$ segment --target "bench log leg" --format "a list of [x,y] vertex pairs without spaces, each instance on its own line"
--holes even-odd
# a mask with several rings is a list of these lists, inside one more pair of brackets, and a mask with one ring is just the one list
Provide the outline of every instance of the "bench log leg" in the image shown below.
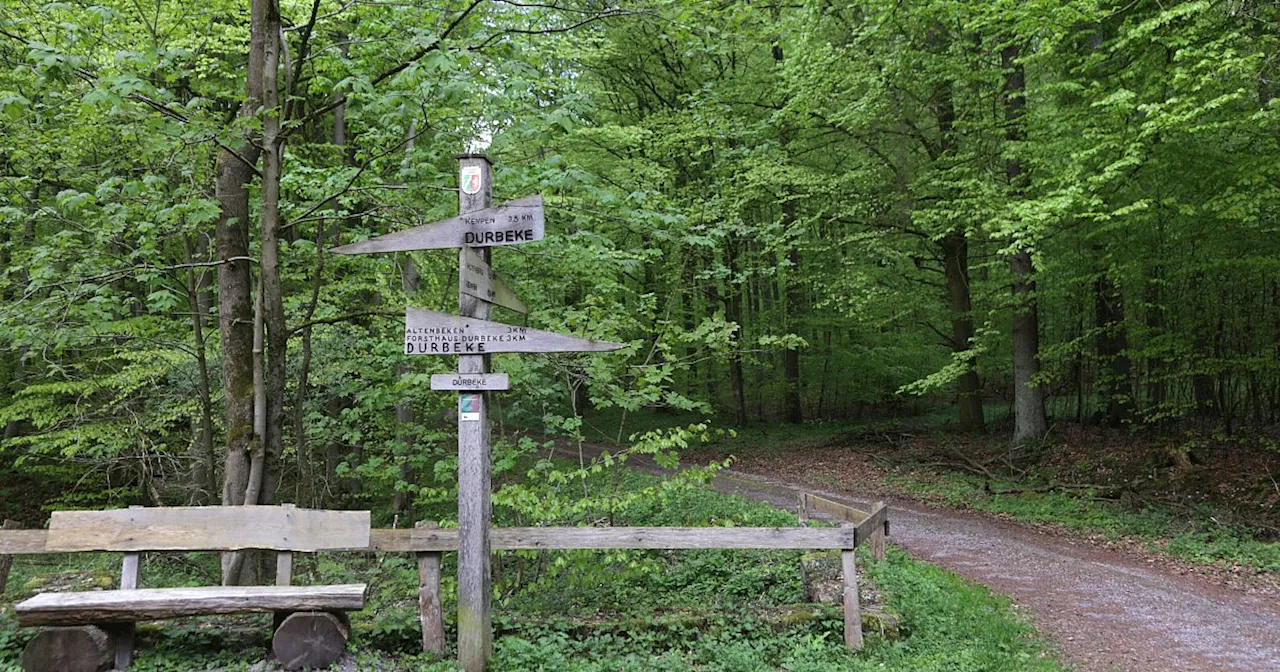
[[78,626],[74,627],[46,627],[24,648],[22,659],[23,672],[103,672],[112,668],[115,658],[115,650],[111,637],[98,626]]
[[112,641],[114,660],[114,670],[127,670],[132,663],[136,626],[132,623],[103,625],[102,627],[109,635]]
[[344,615],[325,612],[295,612],[286,617],[275,633],[272,645],[273,653],[285,670],[298,670],[303,668],[322,669],[337,661],[343,655],[350,632],[350,627]]

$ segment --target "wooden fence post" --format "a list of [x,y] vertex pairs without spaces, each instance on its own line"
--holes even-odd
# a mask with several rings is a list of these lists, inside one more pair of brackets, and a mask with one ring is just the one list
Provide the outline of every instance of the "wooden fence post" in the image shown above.
[[[885,537],[885,527],[882,525],[876,528],[870,536],[872,560],[878,561],[882,561],[886,558]],[[871,508],[871,513],[873,514],[885,506],[884,501],[877,501]]]
[[798,512],[797,514],[799,526],[806,527],[808,520],[808,510],[807,493],[800,492],[798,498]]
[[852,653],[861,650],[863,643],[858,586],[856,574],[855,549],[842,549],[843,581],[844,585],[843,596],[845,636],[845,642]]
[[[13,559],[12,555],[0,554],[0,596],[4,593],[11,568]],[[20,522],[9,519],[5,519],[0,527],[0,530],[13,530],[20,529]]]
[[[419,617],[422,633],[423,652],[442,652],[445,647],[445,638],[443,628],[441,598],[441,564],[442,554],[438,552],[419,552],[417,556],[419,579],[418,601],[419,605]],[[414,527],[418,529],[434,529],[439,526],[433,521],[420,521]]]

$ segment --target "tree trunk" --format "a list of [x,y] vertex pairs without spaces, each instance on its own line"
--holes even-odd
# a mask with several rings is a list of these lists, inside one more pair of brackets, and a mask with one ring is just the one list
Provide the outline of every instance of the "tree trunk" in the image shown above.
[[1101,272],[1095,282],[1096,319],[1098,330],[1097,349],[1100,362],[1099,381],[1099,391],[1105,404],[1105,420],[1109,426],[1118,427],[1132,419],[1132,396],[1129,388],[1131,368],[1124,319],[1123,298],[1106,272]]
[[[400,480],[411,483],[413,476],[409,459],[414,442],[412,431],[414,416],[411,400],[401,399],[395,406],[396,423],[398,428],[398,440],[403,446],[403,453],[398,456]],[[407,297],[411,296],[419,290],[420,278],[412,257],[407,253],[403,255],[401,271],[403,289]],[[392,507],[393,513],[401,513],[407,510],[410,502],[409,493],[398,488],[393,496]],[[395,367],[395,376],[397,380],[410,371],[409,365],[403,361]]]
[[[284,138],[280,136],[282,107],[278,94],[277,77],[281,44],[280,39],[271,39],[267,43],[263,82],[264,132],[263,150],[262,215],[260,242],[262,252],[261,269],[264,326],[266,330],[265,384],[267,417],[263,444],[264,460],[257,504],[273,504],[279,481],[279,459],[283,451],[283,430],[286,420],[285,412],[288,334],[284,309],[280,256],[281,222],[279,210]],[[269,5],[267,30],[270,36],[280,36],[280,17],[278,4],[273,0]]]
[[[967,248],[967,239],[963,231],[951,231],[941,241],[943,256],[945,283],[951,316],[953,352],[961,356],[971,350],[973,337],[975,332],[972,319]],[[959,423],[962,431],[983,432],[985,424],[981,394],[981,384],[974,361],[969,361],[964,372],[957,381]]]
[[[223,481],[222,501],[223,505],[243,505],[250,478],[250,450],[252,445],[254,424],[253,353],[253,318],[250,265],[247,259],[249,251],[249,184],[256,172],[256,166],[261,150],[252,137],[245,136],[233,150],[222,148],[216,158],[216,196],[221,208],[217,228],[219,259],[219,316],[227,427],[227,455]],[[242,118],[254,116],[262,102],[267,44],[275,38],[268,21],[273,0],[251,0],[250,47],[247,69],[245,98],[237,115]],[[230,586],[242,581],[243,554],[231,553],[223,557],[223,583]]]
[[[1039,371],[1038,352],[1038,311],[1035,293],[1033,260],[1029,249],[1020,245],[1010,259],[1013,282],[1014,310],[1012,320],[1012,339],[1014,378],[1014,406],[1015,426],[1011,443],[1016,447],[1040,439],[1047,431],[1043,390],[1032,381]],[[1010,144],[1025,141],[1025,131],[1022,125],[1026,105],[1024,68],[1020,62],[1020,46],[1012,44],[1002,50],[1002,64],[1005,74],[1004,82],[1006,139]],[[1009,158],[1005,167],[1012,199],[1021,200],[1026,186],[1025,168],[1020,160]]]
[[[798,347],[788,347],[784,352],[784,407],[786,421],[793,424],[801,423],[803,419],[800,385],[800,351]],[[795,333],[799,315],[799,308],[802,302],[802,292],[798,281],[799,251],[793,248],[788,254],[792,265],[787,278],[786,301],[786,322],[790,333]]]
[[[208,504],[214,501],[217,493],[216,454],[214,443],[213,408],[210,377],[206,355],[206,346],[204,334],[204,323],[207,304],[202,303],[203,288],[195,268],[190,266],[187,270],[188,304],[192,313],[193,342],[198,372],[197,390],[200,401],[200,420],[196,458],[197,468],[193,469],[193,485],[203,492],[194,500],[199,504]],[[195,255],[190,237],[184,236],[184,247],[188,263],[193,263]]]
[[[1152,341],[1159,339],[1163,336],[1165,327],[1163,297],[1163,293],[1161,285],[1163,273],[1161,267],[1157,265],[1152,269],[1147,281],[1145,296],[1145,312],[1147,332],[1146,340],[1149,348]],[[1146,359],[1147,392],[1146,417],[1151,418],[1159,417],[1165,411],[1164,406],[1167,399],[1167,388],[1163,363],[1160,357],[1154,356]]]
[[737,259],[734,238],[726,238],[725,245],[728,265],[732,272],[726,282],[726,287],[724,304],[727,320],[738,325],[737,343],[730,356],[729,364],[731,383],[733,394],[736,426],[743,427],[748,423],[747,402],[745,390],[745,381],[741,351],[745,343],[745,326],[743,320],[743,286],[734,287],[732,283],[737,271]]

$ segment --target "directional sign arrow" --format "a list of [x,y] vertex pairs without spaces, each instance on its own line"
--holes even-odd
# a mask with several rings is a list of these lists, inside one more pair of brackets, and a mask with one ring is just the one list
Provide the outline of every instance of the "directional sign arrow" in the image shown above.
[[462,293],[475,297],[487,302],[502,306],[521,313],[527,313],[528,309],[487,264],[482,257],[470,247],[462,248],[463,261],[460,265],[459,286]]
[[497,353],[602,352],[624,348],[625,344],[599,341],[474,318],[457,316],[411,308],[406,309],[405,354],[470,355]]
[[356,254],[464,247],[483,247],[524,243],[539,240],[544,237],[545,219],[540,195],[510,201],[500,206],[474,211],[444,220],[338,247],[331,250],[335,254]]

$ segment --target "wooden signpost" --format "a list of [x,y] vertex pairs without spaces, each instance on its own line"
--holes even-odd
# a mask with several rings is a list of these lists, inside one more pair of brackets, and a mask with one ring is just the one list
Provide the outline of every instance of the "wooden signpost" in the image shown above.
[[431,389],[458,391],[459,497],[457,542],[458,560],[458,667],[468,672],[484,671],[491,652],[490,573],[491,471],[486,391],[509,389],[508,376],[488,372],[490,353],[602,352],[620,349],[623,345],[488,321],[491,303],[525,314],[527,308],[490,268],[490,246],[536,242],[544,237],[545,219],[540,195],[519,199],[492,207],[492,169],[484,155],[468,154],[460,156],[459,216],[333,249],[334,253],[347,254],[406,251],[457,247],[459,251],[459,316],[411,308],[406,310],[405,354],[459,355],[457,373],[432,375]]

